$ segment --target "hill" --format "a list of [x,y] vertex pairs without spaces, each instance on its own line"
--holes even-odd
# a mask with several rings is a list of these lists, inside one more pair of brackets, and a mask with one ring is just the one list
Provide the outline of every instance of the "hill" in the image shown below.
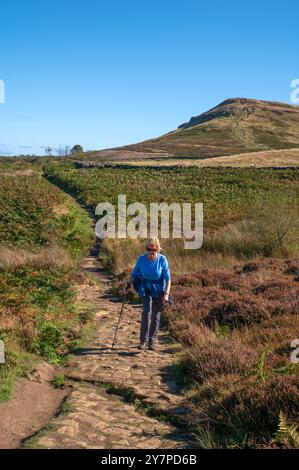
[[210,110],[192,118],[187,122],[180,125],[177,129],[159,137],[134,144],[98,152],[91,152],[88,156],[106,159],[124,159],[140,157],[145,158],[179,156],[202,158],[224,156],[261,151],[299,148],[299,106],[276,102],[242,98],[233,98],[225,101]]

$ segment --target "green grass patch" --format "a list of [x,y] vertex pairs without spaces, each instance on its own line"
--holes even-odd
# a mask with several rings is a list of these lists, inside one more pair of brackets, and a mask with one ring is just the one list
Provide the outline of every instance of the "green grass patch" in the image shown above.
[[7,363],[1,372],[1,399],[11,398],[14,380],[25,372],[27,365],[22,362],[22,355],[27,354],[33,357],[41,357],[53,364],[63,363],[68,352],[77,346],[92,320],[92,309],[76,301],[76,291],[72,277],[79,259],[87,255],[94,240],[94,235],[91,220],[87,212],[83,209],[68,195],[42,177],[40,169],[31,165],[3,165],[0,169],[0,338],[4,340],[7,352]]

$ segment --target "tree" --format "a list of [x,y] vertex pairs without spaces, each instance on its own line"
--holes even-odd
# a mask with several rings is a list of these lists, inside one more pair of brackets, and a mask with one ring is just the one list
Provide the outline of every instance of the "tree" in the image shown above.
[[71,149],[71,153],[72,155],[76,154],[83,153],[84,150],[82,146],[78,144],[77,144]]
[[61,144],[57,150],[56,148],[56,152],[59,157],[65,156],[64,155],[64,150]]
[[46,155],[50,157],[51,155],[52,157],[53,148],[49,146],[46,146],[44,150]]
[[56,152],[59,157],[67,156],[70,155],[71,151],[70,147],[66,145],[67,146],[64,146],[60,145],[59,148],[56,149]]
[[69,146],[66,145],[64,148],[64,156],[69,156],[71,154],[71,150]]

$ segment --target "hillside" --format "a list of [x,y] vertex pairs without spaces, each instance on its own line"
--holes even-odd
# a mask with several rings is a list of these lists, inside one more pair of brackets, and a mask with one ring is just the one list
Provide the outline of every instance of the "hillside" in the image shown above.
[[98,152],[90,152],[91,157],[111,159],[145,158],[161,157],[178,156],[187,156],[202,158],[230,155],[270,150],[299,148],[299,106],[282,103],[241,98],[233,98],[225,101],[210,110],[192,118],[187,122],[182,124],[175,130],[159,137],[134,144]]

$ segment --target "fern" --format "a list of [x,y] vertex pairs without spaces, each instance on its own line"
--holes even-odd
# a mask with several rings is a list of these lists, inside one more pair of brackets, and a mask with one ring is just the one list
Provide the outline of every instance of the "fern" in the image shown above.
[[289,375],[297,372],[299,364],[293,363],[287,365],[272,369],[273,372],[280,375]]
[[274,441],[280,444],[291,447],[298,448],[299,446],[299,433],[297,425],[293,425],[289,424],[287,418],[282,411],[280,412],[279,417],[278,429],[274,437]]
[[267,376],[267,374],[265,370],[266,362],[266,357],[269,351],[268,347],[266,350],[265,350],[261,353],[255,366],[255,374],[257,378],[257,382],[261,382],[265,383]]
[[266,357],[269,351],[269,348],[267,348],[263,351],[262,351],[258,358],[258,359],[253,365],[252,369],[240,379],[235,382],[236,383],[237,383],[250,377],[255,377],[256,379],[256,383],[265,383],[268,376],[268,374],[266,370],[265,371],[266,363]]

